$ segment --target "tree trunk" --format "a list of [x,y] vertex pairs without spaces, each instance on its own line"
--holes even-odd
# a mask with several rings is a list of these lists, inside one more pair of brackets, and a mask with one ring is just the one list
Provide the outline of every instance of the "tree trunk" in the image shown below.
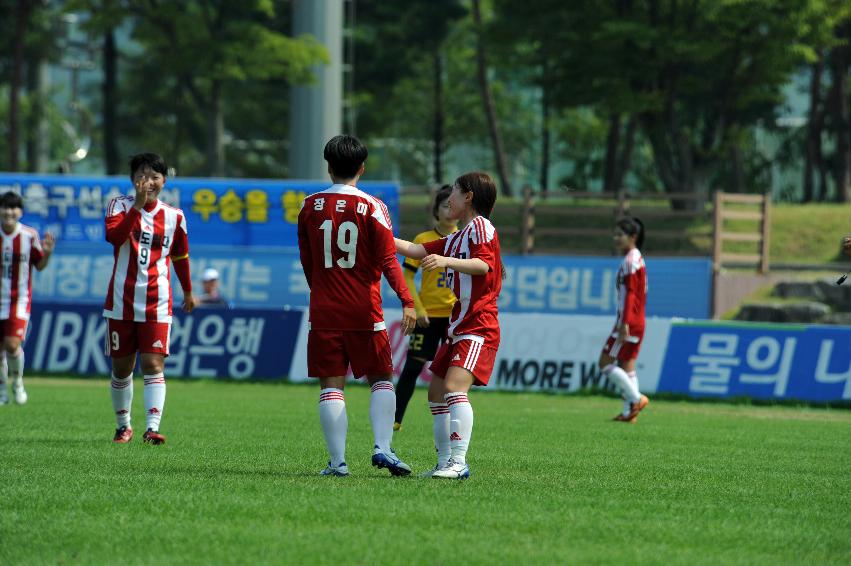
[[[849,49],[847,45],[841,44],[833,49],[831,54],[832,80],[834,85],[833,110],[833,125],[836,135],[836,154],[834,172],[834,177],[836,192],[835,198],[837,202],[846,203],[849,199],[849,184],[851,180],[851,138],[851,123],[849,123],[848,82],[849,59],[848,54]],[[837,38],[846,41],[851,37],[851,26],[845,25],[837,33]]]
[[617,175],[617,169],[618,155],[620,143],[621,118],[619,113],[614,113],[610,115],[608,131],[606,149],[604,179],[603,191],[608,192],[617,192],[621,187],[615,186],[615,178]]
[[733,143],[730,148],[730,158],[732,170],[732,192],[737,193],[747,193],[745,185],[744,166],[742,152],[740,145],[737,143]]
[[551,132],[550,127],[550,110],[549,89],[545,84],[542,88],[542,102],[541,106],[542,118],[541,143],[541,158],[540,181],[540,197],[546,200],[548,193],[549,179],[550,157]]
[[803,184],[803,194],[802,201],[806,203],[814,200],[815,193],[814,186],[814,169],[820,160],[820,153],[822,122],[820,109],[821,99],[821,83],[824,66],[824,52],[822,48],[817,51],[818,59],[811,67],[810,96],[810,105],[807,132],[806,153]]
[[19,146],[20,142],[19,125],[20,106],[19,99],[22,82],[22,74],[26,27],[30,5],[29,0],[17,0],[15,14],[16,14],[13,42],[13,50],[9,105],[9,131],[8,136],[9,150],[8,171],[19,171]]
[[442,56],[438,47],[434,54],[434,89],[433,142],[434,164],[434,175],[433,179],[436,184],[442,184],[446,182],[443,177],[442,155],[444,143],[444,118],[443,95],[443,63]]
[[620,153],[617,163],[616,173],[613,181],[614,185],[619,188],[623,187],[625,178],[631,168],[631,161],[634,150],[636,131],[637,133],[637,120],[635,116],[631,116],[627,124],[623,149]]
[[477,73],[479,85],[484,105],[494,152],[495,159],[503,195],[508,196],[512,195],[505,154],[493,97],[487,77],[487,66],[483,35],[480,5],[480,0],[472,0],[472,10],[477,36]]
[[113,29],[104,34],[103,61],[103,67],[104,79],[102,87],[103,99],[103,121],[104,153],[105,165],[107,174],[112,175],[118,174],[120,167],[117,137],[117,128],[116,111],[117,107],[116,86],[117,82],[116,77],[117,55]]
[[42,133],[40,126],[44,118],[44,100],[41,82],[41,61],[35,56],[28,59],[26,64],[27,90],[30,102],[30,111],[27,117],[26,132],[25,136],[26,140],[25,152],[26,158],[26,169],[29,173],[38,171],[42,165],[41,161],[42,149],[44,142],[41,137]]
[[210,102],[207,114],[207,133],[208,137],[207,142],[207,166],[208,174],[217,177],[224,177],[224,172],[223,115],[221,104],[222,85],[220,80],[213,80],[211,87]]

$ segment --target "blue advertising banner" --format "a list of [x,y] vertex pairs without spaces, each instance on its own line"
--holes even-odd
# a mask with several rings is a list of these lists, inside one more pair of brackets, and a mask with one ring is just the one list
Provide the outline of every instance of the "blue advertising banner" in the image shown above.
[[712,397],[746,397],[764,399],[785,399],[815,401],[851,400],[851,327],[707,323],[674,323],[671,328],[666,354],[657,391]]
[[[610,258],[502,256],[507,273],[499,303],[500,312],[530,313],[614,315],[616,310],[615,277],[619,261]],[[201,246],[191,237],[191,268],[196,284],[205,267],[213,267],[219,271],[221,292],[234,306],[247,308],[308,307],[309,293],[297,251],[291,249],[231,246]],[[104,300],[113,264],[112,248],[107,244],[76,244],[59,241],[48,269],[35,274],[33,288],[35,301],[87,302],[100,303]],[[709,260],[701,258],[677,259],[652,258],[647,260],[649,287],[647,316],[705,318],[709,315],[711,268]],[[385,280],[382,291],[386,307],[399,307],[399,301]],[[180,286],[173,280],[176,297],[180,297]]]
[[[540,312],[557,314],[602,315],[616,313],[617,301],[615,282],[621,258],[558,256],[502,256],[507,274],[500,297],[499,308],[501,312]],[[648,281],[647,316],[701,318],[710,317],[711,277],[711,262],[709,258],[661,258],[645,257]]]
[[[328,187],[331,182],[234,179],[206,179],[173,177],[168,179],[160,198],[170,205],[181,208],[186,215],[191,241],[210,245],[269,246],[297,247],[296,224],[303,199],[308,195]],[[13,191],[20,193],[25,200],[25,213],[22,221],[40,232],[51,231],[60,241],[104,243],[104,214],[110,199],[123,194],[134,194],[129,177],[81,177],[54,175],[0,174],[0,192]],[[395,226],[399,220],[399,190],[397,184],[382,182],[362,182],[359,187],[383,200],[389,210]]]
[[[175,313],[170,336],[170,355],[166,360],[165,372],[167,376],[214,377],[229,377],[235,379],[282,379],[287,377],[290,370],[303,311],[241,310],[237,311],[196,309],[192,314]],[[85,375],[110,375],[109,359],[104,354],[106,323],[99,306],[34,303],[25,349],[28,369]]]

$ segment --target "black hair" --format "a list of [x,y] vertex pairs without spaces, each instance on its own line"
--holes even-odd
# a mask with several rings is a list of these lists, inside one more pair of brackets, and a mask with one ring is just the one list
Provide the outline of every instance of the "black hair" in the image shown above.
[[[472,206],[476,213],[488,219],[494,207],[497,196],[497,191],[495,182],[489,175],[483,172],[469,172],[457,178],[455,184],[463,192],[473,192]],[[507,275],[504,264],[500,256],[501,270],[501,279],[506,279]]]
[[0,207],[5,208],[21,208],[23,211],[23,200],[20,194],[12,191],[9,191],[0,196]]
[[643,223],[639,218],[632,216],[628,217],[625,217],[619,220],[616,224],[616,226],[629,236],[635,236],[636,238],[635,244],[637,248],[641,249],[643,246],[645,235],[645,229]]
[[136,172],[145,167],[150,167],[150,169],[163,175],[163,176],[167,176],[167,165],[163,158],[157,154],[147,152],[133,155],[130,160],[130,176],[132,180]]
[[457,178],[456,184],[462,192],[473,192],[472,207],[479,215],[489,219],[496,201],[497,195],[496,185],[492,178],[487,174],[483,172],[469,172]]
[[452,185],[445,184],[436,192],[432,209],[432,213],[435,220],[439,220],[438,212],[441,205],[448,199],[450,195],[452,190]]
[[368,156],[368,150],[357,138],[347,135],[338,135],[329,140],[325,146],[324,151],[324,158],[328,163],[333,176],[342,179],[351,179],[355,177]]

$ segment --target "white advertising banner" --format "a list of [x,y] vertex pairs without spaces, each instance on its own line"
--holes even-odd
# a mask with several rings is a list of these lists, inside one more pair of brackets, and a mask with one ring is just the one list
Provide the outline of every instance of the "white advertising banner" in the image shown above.
[[[608,316],[589,316],[503,313],[500,317],[501,341],[490,382],[486,390],[505,390],[559,392],[572,392],[588,387],[610,388],[609,384],[601,380],[598,362],[600,352],[612,330],[614,319]],[[659,382],[671,325],[670,319],[648,318],[636,369],[642,391],[654,393]],[[394,368],[397,376],[403,366],[408,342],[398,329],[401,311],[388,309],[385,313],[393,354]],[[295,382],[307,381],[307,316],[304,316],[299,332],[289,379]],[[429,382],[431,375],[424,369],[420,381]]]

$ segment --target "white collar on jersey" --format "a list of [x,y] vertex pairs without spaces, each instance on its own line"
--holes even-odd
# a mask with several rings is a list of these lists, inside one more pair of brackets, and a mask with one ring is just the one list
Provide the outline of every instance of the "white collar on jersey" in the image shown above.
[[361,194],[364,192],[354,186],[343,184],[338,184],[333,185],[327,189],[321,192],[332,193],[357,194]]
[[[162,201],[158,199],[157,200],[155,206],[149,211],[148,211],[143,207],[140,212],[147,215],[152,215],[159,211],[162,207]],[[132,207],[132,202],[131,205]]]
[[21,232],[22,228],[20,222],[18,222],[15,228],[11,234],[6,234],[5,231],[0,228],[0,233],[4,239],[12,239],[16,237]]

